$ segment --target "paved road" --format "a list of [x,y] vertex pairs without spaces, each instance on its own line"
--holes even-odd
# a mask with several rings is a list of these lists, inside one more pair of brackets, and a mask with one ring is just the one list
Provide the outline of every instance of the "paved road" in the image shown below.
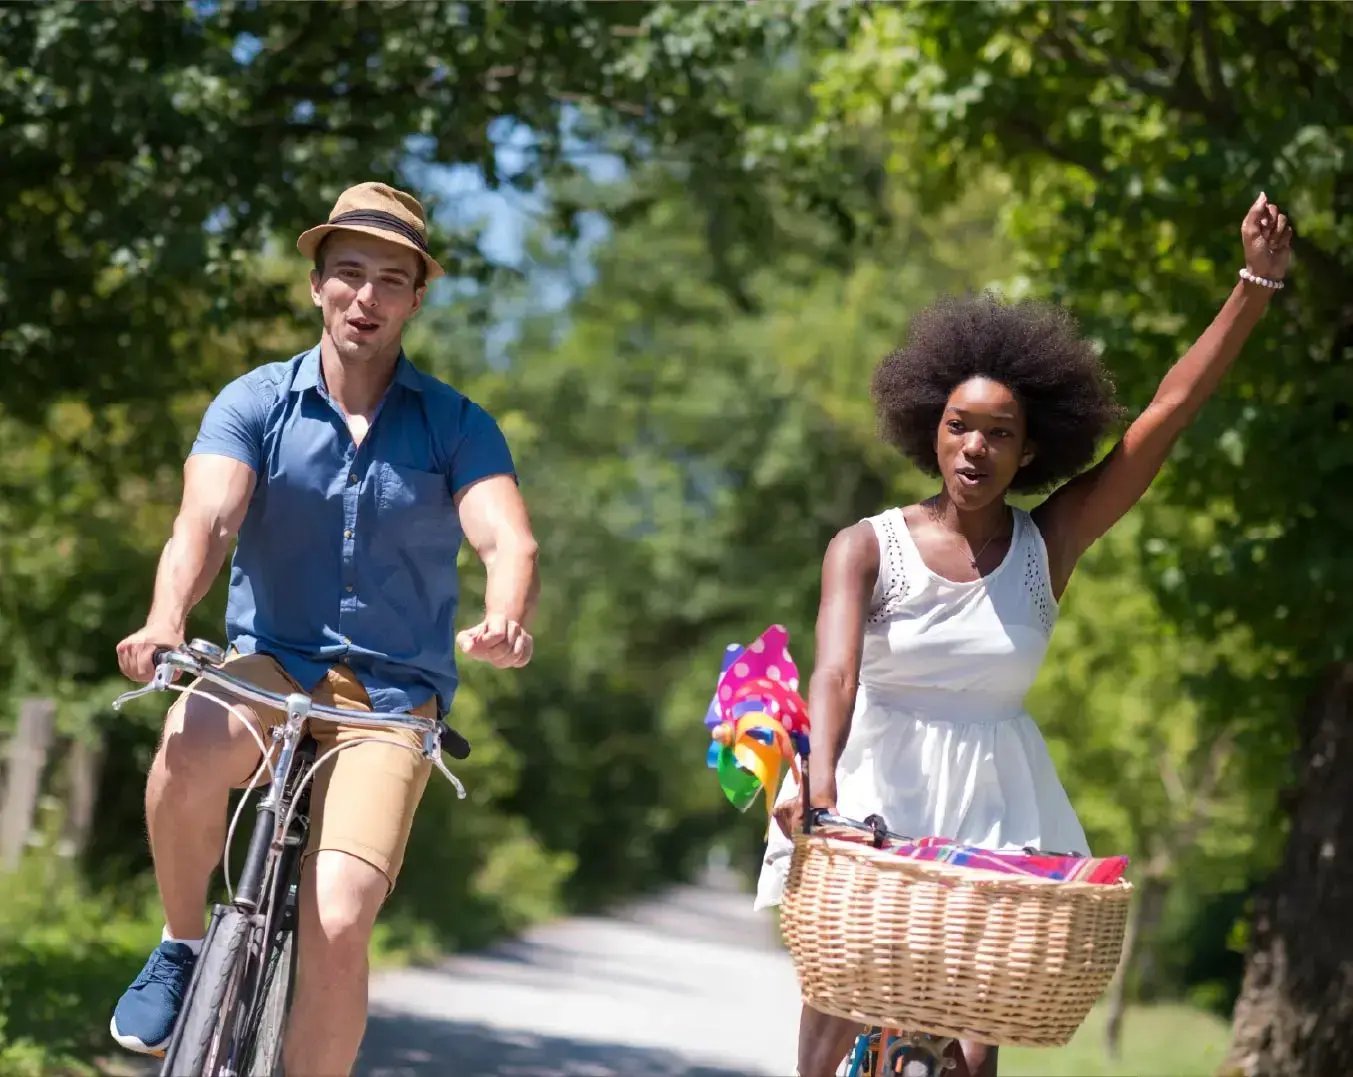
[[776,939],[770,915],[751,913],[750,898],[725,882],[678,888],[656,899],[600,917],[576,918],[545,926],[482,954],[452,957],[435,968],[387,971],[372,978],[370,1023],[356,1072],[364,1077],[667,1077],[780,1077],[793,1073],[798,994],[792,968]]

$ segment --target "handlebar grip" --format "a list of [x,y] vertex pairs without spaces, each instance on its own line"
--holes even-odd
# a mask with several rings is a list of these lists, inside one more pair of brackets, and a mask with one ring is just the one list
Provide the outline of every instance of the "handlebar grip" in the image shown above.
[[462,760],[467,758],[471,751],[471,745],[465,737],[442,720],[439,724],[439,737],[441,748],[454,759]]
[[173,652],[175,648],[166,646],[160,646],[155,648],[152,655],[152,663],[158,666],[164,657],[166,655]]

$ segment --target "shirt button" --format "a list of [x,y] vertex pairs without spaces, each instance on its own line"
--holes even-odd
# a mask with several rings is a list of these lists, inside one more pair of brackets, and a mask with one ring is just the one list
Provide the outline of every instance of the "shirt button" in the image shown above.
[[346,645],[350,645],[351,641],[349,637],[343,635],[341,638],[342,643]]
[[348,477],[349,484],[356,484],[358,481],[358,476],[354,473],[350,473]]
[[353,531],[350,529],[346,529],[343,534],[345,539],[351,539],[353,536]]
[[354,589],[353,585],[347,585],[345,588],[346,592],[352,593]]

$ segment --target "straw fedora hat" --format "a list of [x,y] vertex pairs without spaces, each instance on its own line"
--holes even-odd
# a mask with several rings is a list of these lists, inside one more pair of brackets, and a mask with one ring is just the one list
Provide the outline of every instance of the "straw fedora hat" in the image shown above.
[[425,262],[428,280],[443,276],[444,270],[428,251],[426,221],[423,208],[417,198],[379,182],[364,182],[348,188],[337,199],[325,224],[311,228],[300,235],[296,242],[297,249],[309,259],[313,260],[321,242],[328,234],[340,230],[363,233],[408,247],[420,255]]

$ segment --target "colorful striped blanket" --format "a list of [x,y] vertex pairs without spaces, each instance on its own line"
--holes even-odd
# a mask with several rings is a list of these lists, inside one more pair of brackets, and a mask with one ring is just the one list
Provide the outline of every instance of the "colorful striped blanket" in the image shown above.
[[[1098,858],[1029,850],[1002,849],[994,850],[965,845],[944,837],[927,837],[903,842],[890,841],[884,848],[895,855],[917,860],[940,862],[997,872],[1056,880],[1108,884],[1118,882],[1123,876],[1129,863],[1126,855]],[[868,835],[853,835],[848,840],[870,843]],[[833,838],[844,836],[834,831]]]

